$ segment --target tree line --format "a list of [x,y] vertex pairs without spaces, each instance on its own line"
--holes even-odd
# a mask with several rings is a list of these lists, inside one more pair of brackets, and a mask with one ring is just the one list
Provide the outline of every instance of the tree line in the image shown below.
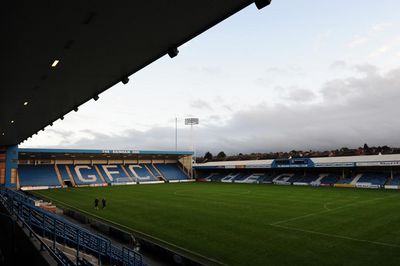
[[224,151],[220,151],[215,157],[210,151],[206,152],[203,157],[196,158],[196,162],[200,163],[214,161],[224,161],[247,160],[255,160],[289,158],[302,157],[306,158],[319,157],[349,156],[364,155],[393,154],[400,154],[400,148],[390,147],[386,145],[382,146],[375,146],[369,147],[368,144],[364,144],[364,145],[357,148],[353,148],[343,147],[339,149],[332,150],[318,151],[311,150],[307,151],[297,150],[293,150],[286,152],[277,152],[255,153],[242,153],[227,155]]

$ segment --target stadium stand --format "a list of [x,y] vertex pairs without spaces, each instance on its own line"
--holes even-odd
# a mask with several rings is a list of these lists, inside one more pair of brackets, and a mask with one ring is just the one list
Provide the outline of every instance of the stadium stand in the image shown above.
[[370,172],[372,173],[363,173],[356,183],[356,186],[359,187],[370,187],[379,188],[384,186],[387,181],[388,177],[388,175],[384,173],[374,173]]
[[[365,157],[367,162],[352,158],[333,158],[328,160],[335,160],[328,163],[326,158],[312,158],[318,164],[310,162],[306,164],[302,161],[300,165],[296,165],[297,161],[288,160],[289,164],[275,164],[273,160],[231,162],[213,162],[195,169],[197,180],[202,181],[237,183],[249,183],[295,185],[373,188],[381,188],[400,189],[400,180],[398,170],[388,168],[379,171],[375,165],[377,161],[383,166],[396,164],[397,161],[379,161],[382,157]],[[63,164],[66,159],[54,164],[46,164],[36,160],[34,165],[29,154],[30,150],[24,152],[25,157],[23,161],[31,164],[21,163],[18,170],[19,176],[18,183],[24,190],[50,187],[79,186],[91,186],[133,184],[150,184],[154,183],[192,181],[178,165],[178,161],[165,163],[160,160],[154,161],[147,159],[137,163],[129,163],[116,157],[113,161],[119,161],[119,163],[108,164],[103,162],[92,165],[88,164],[86,159],[72,161],[77,164]],[[376,160],[372,169],[365,168],[364,164],[369,166],[371,158]],[[190,170],[190,165],[187,160],[185,167]],[[102,157],[109,151],[100,151]],[[391,155],[388,159],[396,159]],[[99,159],[96,161],[109,161]],[[355,167],[357,162],[360,167]]]
[[105,181],[109,184],[116,183],[121,183],[134,182],[133,178],[127,175],[126,171],[127,170],[123,169],[123,166],[118,164],[102,165],[100,164],[95,166],[99,167],[98,168]]
[[320,176],[320,174],[307,174],[305,175],[296,182],[298,182],[310,184],[312,182],[316,181]]
[[273,182],[274,184],[289,185],[292,183],[288,181],[295,175],[292,173],[283,173],[285,174],[281,174],[277,176],[273,179]]
[[339,178],[337,182],[332,186],[337,187],[345,187],[349,188],[356,187],[356,185],[355,185],[358,180],[362,175],[360,174],[357,174],[349,176]]
[[324,186],[332,186],[339,181],[339,176],[335,174],[328,174],[320,177],[322,179],[318,180],[317,178],[316,182],[319,182],[319,185]]
[[395,174],[390,178],[389,178],[384,186],[385,189],[400,189],[400,174]]
[[221,182],[234,182],[232,181],[236,178],[240,178],[241,173],[237,173],[231,172],[233,173],[230,173],[224,176],[221,180]]
[[28,187],[62,187],[58,179],[53,165],[20,165],[18,170],[19,176],[19,183],[21,188]]
[[196,180],[203,181],[210,181],[210,178],[214,175],[218,173],[202,172],[197,172],[196,178],[198,179]]
[[220,181],[225,175],[222,173],[220,173],[216,172],[218,173],[209,173],[208,175],[208,173],[203,176],[205,176],[204,178],[208,181]]
[[217,173],[213,175],[210,179],[212,181],[221,181],[222,179],[223,178],[224,178],[226,174],[222,173]]
[[68,165],[63,165],[59,164],[61,165],[57,165],[57,167],[59,170],[61,177],[63,181],[70,181],[70,177],[67,171],[67,169]]
[[135,181],[140,183],[151,182],[159,181],[146,167],[144,164],[134,165],[130,164],[132,165],[126,165],[124,166],[127,171],[130,175]]
[[104,185],[104,181],[102,179],[94,166],[88,165],[67,165],[76,185],[81,186],[93,186]]
[[388,180],[387,185],[394,185],[399,186],[400,184],[400,174],[396,174],[398,175],[394,175],[393,178],[391,178]]
[[301,175],[298,175],[298,178],[296,179],[295,180],[292,176],[292,180],[289,181],[292,182],[293,185],[299,185],[306,186],[311,184],[309,183],[316,181],[314,180],[318,179],[319,175],[315,174],[305,174]]
[[[294,158],[267,160],[215,161],[195,164],[194,167],[197,176],[204,177],[209,181],[228,181],[232,180],[238,183],[270,183],[288,185],[300,185],[323,186],[372,188],[377,188],[400,189],[399,169],[400,165],[400,154],[380,154],[378,155],[344,156],[332,157],[298,158]],[[246,171],[250,174],[246,177],[238,174]],[[381,171],[377,170],[381,167]]]
[[298,171],[295,173],[277,173],[273,174],[266,171],[263,172],[259,170],[251,169],[246,170],[240,169],[230,169],[216,170],[209,169],[207,170],[199,171],[197,175],[198,179],[216,182],[252,183],[290,185],[315,186],[327,186],[348,187],[371,188],[383,188],[400,189],[400,175],[395,175],[392,180],[389,178],[390,174],[381,172],[371,172],[355,174],[349,177],[341,178],[339,173],[306,173],[302,174]]
[[232,181],[235,182],[246,180],[247,178],[250,174],[247,172],[239,172],[239,174],[234,177]]
[[250,173],[245,176],[245,179],[241,180],[235,180],[235,182],[242,183],[259,183],[261,179],[262,179],[266,176],[265,175],[264,173]]
[[177,180],[186,180],[189,178],[177,164],[155,164],[154,166],[158,168],[159,172],[167,179],[170,181]]
[[[249,177],[253,174],[248,171],[241,171],[232,181],[232,182],[239,183],[253,183],[255,182],[250,179],[249,181]],[[259,176],[253,176],[252,179],[256,179],[258,183],[258,180]]]
[[289,178],[287,182],[291,183],[292,184],[299,181],[300,180],[305,176],[298,174],[294,174],[293,176]]
[[354,178],[352,177],[344,177],[346,178],[341,178],[335,183],[338,184],[351,184],[351,182],[352,182]]
[[362,174],[356,174],[354,178],[353,179],[350,184],[355,185],[359,180],[362,176]]
[[151,174],[152,172],[152,175],[158,179],[162,179],[165,180],[165,176],[164,178],[161,173],[156,169],[154,165],[150,163],[146,164],[144,164],[147,169],[148,169]]
[[260,177],[259,181],[261,182],[259,183],[267,184],[271,184],[273,183],[273,179],[276,178],[271,174],[265,174],[264,176]]
[[265,179],[266,183],[271,183],[272,181],[272,176],[268,175],[264,172],[256,171],[257,170],[253,171],[241,171],[237,173],[231,172],[200,172],[197,177],[197,178],[202,180],[218,182],[218,181],[223,182],[246,183],[260,183]]

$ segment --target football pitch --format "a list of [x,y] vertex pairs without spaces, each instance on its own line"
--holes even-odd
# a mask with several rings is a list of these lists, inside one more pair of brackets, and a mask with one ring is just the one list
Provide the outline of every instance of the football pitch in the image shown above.
[[[35,195],[45,197],[57,204],[74,209],[113,224],[125,230],[146,235],[167,246],[199,259],[208,264],[243,265],[400,265],[400,191],[357,189],[324,188],[266,185],[210,183],[177,183],[173,184],[140,185],[88,188],[79,188],[36,191]],[[94,210],[94,201],[95,197],[107,199],[107,207],[103,210]]]

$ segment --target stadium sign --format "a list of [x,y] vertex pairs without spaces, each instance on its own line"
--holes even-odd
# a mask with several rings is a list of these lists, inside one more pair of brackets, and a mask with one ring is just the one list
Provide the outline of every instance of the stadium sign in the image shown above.
[[102,153],[109,154],[138,154],[141,152],[137,150],[102,150]]
[[307,164],[289,164],[287,165],[276,165],[276,168],[302,168],[309,167],[309,165]]
[[387,189],[397,189],[395,190],[400,189],[400,187],[396,185],[385,185],[384,188]]
[[340,162],[336,163],[315,163],[314,166],[317,167],[354,167],[355,165],[355,163],[353,162]]
[[356,183],[356,187],[359,188],[371,188],[378,189],[382,186],[374,184],[372,184],[367,182],[364,182],[360,183]]
[[270,164],[263,164],[255,165],[257,164],[252,164],[250,165],[246,165],[246,168],[251,169],[266,168],[270,168],[273,166]]
[[396,166],[400,165],[400,161],[377,161],[375,162],[359,162],[355,164],[358,166]]

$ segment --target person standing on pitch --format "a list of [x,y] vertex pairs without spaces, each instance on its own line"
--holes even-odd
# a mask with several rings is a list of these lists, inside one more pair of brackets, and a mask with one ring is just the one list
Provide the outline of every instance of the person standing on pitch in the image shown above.
[[102,202],[102,208],[103,210],[106,206],[106,201],[103,197]]
[[97,209],[98,211],[99,207],[98,209],[99,199],[97,198],[95,198],[94,205],[95,209]]

